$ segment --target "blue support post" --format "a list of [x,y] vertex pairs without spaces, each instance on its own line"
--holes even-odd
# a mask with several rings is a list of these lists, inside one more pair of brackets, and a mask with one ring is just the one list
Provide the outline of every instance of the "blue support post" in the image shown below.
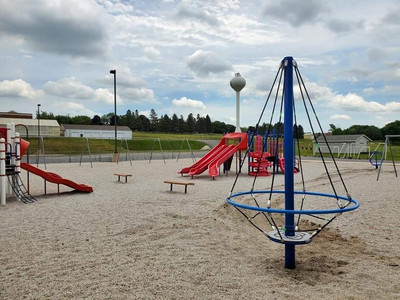
[[[285,210],[294,210],[294,174],[293,170],[294,162],[293,126],[293,57],[285,57],[282,62],[284,65],[284,148],[285,172],[284,176],[285,188]],[[291,269],[295,269],[295,245],[291,244],[285,244],[285,268]],[[295,229],[294,214],[285,214],[285,232],[286,236],[295,236]]]

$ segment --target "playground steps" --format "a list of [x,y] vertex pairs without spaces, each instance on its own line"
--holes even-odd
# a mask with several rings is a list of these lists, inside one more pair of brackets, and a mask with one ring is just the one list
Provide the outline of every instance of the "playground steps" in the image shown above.
[[24,203],[32,203],[36,201],[36,199],[30,195],[28,191],[26,189],[18,173],[13,172],[15,173],[8,175],[7,174],[8,179],[13,191],[17,198],[21,200]]

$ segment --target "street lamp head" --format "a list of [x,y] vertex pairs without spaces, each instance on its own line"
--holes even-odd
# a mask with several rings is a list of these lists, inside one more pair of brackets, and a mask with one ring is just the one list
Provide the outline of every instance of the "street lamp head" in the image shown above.
[[111,75],[112,74],[116,74],[116,70],[110,70]]
[[42,104],[37,104],[38,107],[42,106],[40,105]]

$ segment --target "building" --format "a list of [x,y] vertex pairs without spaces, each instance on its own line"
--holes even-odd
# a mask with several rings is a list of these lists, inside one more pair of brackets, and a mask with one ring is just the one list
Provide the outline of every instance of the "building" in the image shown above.
[[16,127],[16,131],[19,132],[22,137],[25,137],[27,134],[31,137],[37,137],[39,134],[39,125],[40,127],[40,136],[45,137],[60,137],[60,126],[56,120],[40,119],[33,119],[32,114],[24,113],[18,113],[14,111],[10,111],[8,112],[0,112],[0,127],[5,127],[9,124],[14,123]]
[[[115,126],[95,125],[90,125],[68,124],[61,124],[61,135],[67,137],[82,137],[102,139],[115,139]],[[117,126],[117,139],[121,139],[130,140],[132,139],[132,133],[131,129],[127,126]]]
[[[364,134],[359,134],[355,135],[330,135],[325,137],[333,154],[337,154],[337,156],[354,156],[358,155],[362,152],[369,152],[369,147],[367,143],[372,140]],[[313,154],[315,155],[318,151],[317,145],[319,145],[322,153],[330,153],[323,137],[323,136],[318,137],[316,143],[314,140]]]

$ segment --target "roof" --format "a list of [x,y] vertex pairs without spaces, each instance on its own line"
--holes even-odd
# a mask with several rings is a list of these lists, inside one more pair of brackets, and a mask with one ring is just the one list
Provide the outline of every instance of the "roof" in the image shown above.
[[[100,125],[90,125],[72,124],[61,124],[61,126],[63,129],[78,130],[93,130],[110,131],[114,131],[116,127],[112,126]],[[120,131],[127,131],[131,132],[131,129],[127,126],[117,126],[117,130]]]
[[[343,143],[356,142],[358,139],[363,138],[367,139],[368,141],[372,141],[369,137],[364,134],[356,134],[354,135],[326,135],[326,139],[328,143]],[[325,142],[322,135],[317,138],[317,142],[321,143]]]

